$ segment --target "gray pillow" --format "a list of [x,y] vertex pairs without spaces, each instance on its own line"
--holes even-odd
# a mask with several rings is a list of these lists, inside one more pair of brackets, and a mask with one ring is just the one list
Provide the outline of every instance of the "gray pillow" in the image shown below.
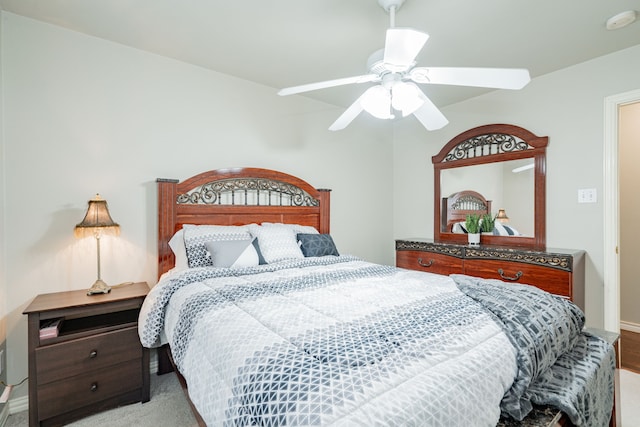
[[223,267],[238,268],[255,266],[259,265],[259,259],[258,254],[252,240],[232,240],[224,241],[211,241],[204,243],[211,256],[212,262],[214,267]]
[[339,256],[339,254],[332,238],[329,234],[312,234],[298,233],[297,238],[302,251],[305,257],[318,257],[330,255]]

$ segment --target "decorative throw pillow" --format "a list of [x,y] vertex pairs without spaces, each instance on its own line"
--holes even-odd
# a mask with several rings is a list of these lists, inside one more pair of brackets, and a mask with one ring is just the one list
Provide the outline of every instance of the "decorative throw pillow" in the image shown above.
[[299,233],[297,236],[302,252],[305,257],[317,257],[330,255],[339,256],[339,254],[332,238],[330,234],[309,234]]
[[212,265],[212,261],[205,244],[211,241],[224,241],[245,240],[250,241],[252,237],[247,226],[230,226],[210,225],[190,226],[184,225],[184,241],[188,262],[190,268],[206,266]]
[[211,257],[212,261],[214,267],[227,267],[236,268],[256,266],[259,265],[259,257],[252,240],[220,240],[216,241],[210,241],[205,243]]
[[267,264],[261,252],[259,245],[258,238],[256,237],[254,237],[252,241],[252,244],[254,247],[258,256],[259,264],[260,265],[262,265]]
[[292,228],[282,224],[272,224],[268,223],[259,226],[255,225],[250,226],[251,236],[259,238],[259,247],[266,263],[271,263],[287,259],[305,258],[297,244],[296,235]]

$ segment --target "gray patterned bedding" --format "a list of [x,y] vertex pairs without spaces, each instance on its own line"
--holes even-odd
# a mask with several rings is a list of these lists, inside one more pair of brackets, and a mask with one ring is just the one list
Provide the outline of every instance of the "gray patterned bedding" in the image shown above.
[[[601,425],[612,405],[613,371],[607,358],[613,352],[606,342],[580,333],[583,321],[580,311],[565,302],[549,310],[542,309],[559,298],[525,297],[532,305],[512,313],[518,292],[502,297],[498,288],[484,293],[481,283],[465,276],[448,277],[372,264],[350,256],[311,257],[243,268],[199,267],[164,276],[148,295],[140,314],[139,331],[143,346],[158,346],[165,335],[177,366],[187,381],[191,400],[208,426],[252,425],[275,426],[325,425],[344,426],[495,426],[503,412],[517,418],[526,415],[531,403],[553,403],[566,411],[577,425]],[[532,334],[525,317],[535,317]],[[511,303],[500,303],[506,297]]]

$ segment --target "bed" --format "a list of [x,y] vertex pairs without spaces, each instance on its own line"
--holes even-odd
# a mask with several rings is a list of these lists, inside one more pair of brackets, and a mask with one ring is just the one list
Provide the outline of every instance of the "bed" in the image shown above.
[[[443,197],[441,209],[443,225],[442,229],[452,233],[461,234],[467,233],[465,226],[465,222],[467,215],[477,215],[481,217],[487,214],[492,214],[491,206],[492,201],[487,199],[481,194],[472,190],[464,190],[452,194],[448,197]],[[517,236],[521,234],[512,226],[496,221],[492,233],[493,235],[502,236]]]
[[144,347],[167,347],[201,425],[343,425],[490,426],[525,419],[540,405],[554,405],[578,425],[607,425],[613,404],[615,353],[609,343],[583,330],[585,316],[575,304],[532,287],[460,275],[444,276],[374,264],[339,251],[330,233],[330,191],[317,189],[298,177],[256,167],[208,171],[183,181],[158,179],[158,284],[151,290],[140,313],[139,332]]

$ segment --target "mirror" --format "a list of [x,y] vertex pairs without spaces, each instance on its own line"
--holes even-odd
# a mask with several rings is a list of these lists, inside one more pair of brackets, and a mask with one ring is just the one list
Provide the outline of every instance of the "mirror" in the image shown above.
[[[441,191],[442,197],[448,197],[458,192],[471,189],[483,195],[491,204],[491,215],[495,217],[501,208],[508,217],[502,222],[509,225],[517,235],[533,237],[535,225],[534,214],[534,163],[532,158],[522,159],[441,170]],[[446,226],[441,224],[442,232],[446,232]]]
[[467,243],[467,234],[452,231],[452,218],[456,215],[448,211],[446,200],[450,196],[461,191],[472,190],[482,195],[490,204],[490,214],[495,217],[502,208],[509,219],[500,222],[512,235],[481,235],[481,245],[493,245],[526,247],[545,250],[545,170],[547,137],[539,137],[520,127],[509,125],[488,125],[472,129],[461,134],[449,141],[438,154],[432,158],[434,166],[434,241],[441,242]]

